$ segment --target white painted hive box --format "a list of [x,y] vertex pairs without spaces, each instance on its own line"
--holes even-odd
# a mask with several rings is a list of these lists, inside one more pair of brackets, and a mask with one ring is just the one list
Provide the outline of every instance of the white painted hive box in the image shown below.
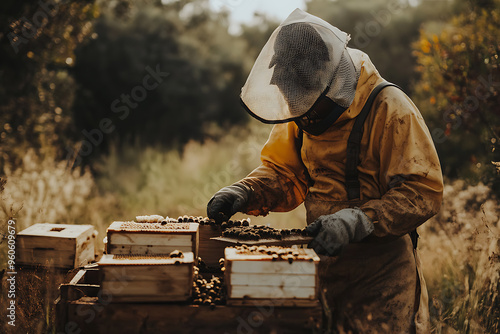
[[[225,278],[227,286],[228,301],[232,299],[288,299],[315,300],[318,296],[318,270],[319,258],[312,249],[297,249],[278,247],[253,246],[249,247],[229,247],[225,249]],[[282,255],[275,256],[278,250]]]
[[145,256],[123,255],[104,255],[98,263],[99,267],[101,283],[101,297],[108,302],[158,302],[185,301],[190,298],[193,281],[194,257],[192,252],[183,253],[183,257],[177,258],[171,258],[167,256]]
[[175,250],[179,250],[183,252],[193,252],[196,257],[198,253],[199,237],[199,224],[195,223],[148,223],[126,222],[114,222],[107,228],[107,242],[106,251],[108,254],[137,255],[166,255]]
[[90,225],[47,224],[35,224],[18,233],[16,238],[17,246],[17,251],[16,258],[17,264],[34,266],[38,265],[50,267],[63,268],[75,268],[85,265],[94,260],[95,240],[94,227]]

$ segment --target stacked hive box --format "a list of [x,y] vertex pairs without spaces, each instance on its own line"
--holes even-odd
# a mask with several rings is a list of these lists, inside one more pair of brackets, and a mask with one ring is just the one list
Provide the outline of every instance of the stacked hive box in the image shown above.
[[285,305],[288,300],[293,304],[300,302],[316,301],[318,294],[318,279],[317,270],[319,258],[312,249],[296,249],[280,247],[250,246],[252,247],[243,246],[241,247],[228,247],[225,251],[225,278],[227,289],[228,304],[238,304],[246,300],[281,300]]
[[37,265],[68,269],[82,266],[94,260],[95,240],[96,235],[94,227],[90,225],[41,224],[34,224],[16,235],[17,249],[16,260],[17,264],[34,266]]
[[193,283],[194,256],[192,252],[184,253],[176,252],[170,256],[145,256],[123,255],[104,255],[99,263],[101,282],[101,295],[108,302],[159,302],[182,301],[189,299]]
[[199,225],[196,223],[170,223],[172,222],[154,223],[120,222],[113,222],[107,230],[107,238],[106,253],[125,255],[129,254],[138,255],[165,255],[175,250],[179,250],[183,252],[193,252],[196,257],[198,253],[199,235]]
[[107,230],[106,253],[99,263],[102,294],[110,297],[111,302],[153,302],[186,301],[191,295],[195,259],[198,253],[199,235],[199,225],[195,223],[177,223],[159,216],[161,219],[150,221],[146,218],[155,216],[143,216],[145,222],[113,222]]

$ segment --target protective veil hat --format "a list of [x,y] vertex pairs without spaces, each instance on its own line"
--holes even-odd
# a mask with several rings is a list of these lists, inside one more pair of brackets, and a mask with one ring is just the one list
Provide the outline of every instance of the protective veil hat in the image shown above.
[[321,19],[297,8],[272,34],[260,53],[241,92],[241,101],[248,112],[258,119],[266,123],[282,123],[298,119],[312,109],[319,98],[323,95],[328,97],[343,108],[347,108],[353,100],[357,79],[357,74],[346,48],[349,39],[349,35]]

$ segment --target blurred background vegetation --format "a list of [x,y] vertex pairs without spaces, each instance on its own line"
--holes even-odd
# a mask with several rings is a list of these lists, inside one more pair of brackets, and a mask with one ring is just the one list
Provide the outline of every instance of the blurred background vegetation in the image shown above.
[[[231,5],[220,11],[214,11],[207,0],[90,0],[56,1],[46,6],[35,0],[4,0],[0,5],[0,175],[5,182],[1,200],[0,223],[3,229],[8,218],[17,218],[18,231],[36,222],[93,223],[103,237],[106,227],[114,220],[131,219],[140,214],[183,215],[205,215],[205,205],[215,191],[243,177],[259,164],[260,150],[271,128],[252,119],[239,106],[239,92],[260,50],[278,23],[262,14],[256,16],[254,24],[243,25],[238,33],[228,33]],[[500,2],[496,0],[371,0],[307,0],[305,9],[351,34],[350,46],[367,52],[383,77],[401,86],[414,101],[424,115],[437,147],[448,186],[442,212],[423,227],[422,249],[429,286],[433,324],[435,333],[499,333],[499,207],[496,197],[500,192],[500,183],[494,163],[499,161],[500,101],[499,43],[500,29]],[[291,213],[255,218],[254,222],[295,227],[304,225],[304,208],[300,207]],[[434,256],[438,244],[440,257]]]

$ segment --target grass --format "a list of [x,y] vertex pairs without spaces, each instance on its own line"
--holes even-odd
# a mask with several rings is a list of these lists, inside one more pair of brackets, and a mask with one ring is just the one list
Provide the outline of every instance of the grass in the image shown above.
[[[32,151],[27,151],[21,167],[15,170],[4,169],[7,182],[1,196],[0,227],[5,234],[7,219],[15,217],[19,231],[33,224],[42,222],[80,224],[93,224],[103,238],[106,227],[114,220],[128,220],[143,214],[157,214],[174,217],[181,215],[205,215],[206,203],[217,190],[242,178],[259,164],[260,151],[271,128],[255,122],[246,128],[233,128],[218,142],[208,140],[203,144],[191,142],[180,152],[142,146],[122,147],[114,146],[108,155],[96,163],[97,177],[83,169],[67,170],[65,162],[56,162],[52,155],[38,156]],[[419,229],[421,236],[419,245],[429,292],[433,333],[500,333],[500,303],[498,294],[500,277],[500,228],[499,223],[500,205],[485,185],[468,186],[463,182],[457,181],[446,186],[443,207],[440,213]],[[252,222],[269,224],[276,227],[300,227],[305,225],[305,210],[302,206],[292,212],[283,214],[271,214],[267,217],[252,218]],[[50,310],[42,305],[52,298],[52,291],[33,298],[44,303],[36,303],[36,312],[30,314],[26,308],[27,323],[37,324],[25,331],[38,334],[40,328],[50,328],[52,320]],[[6,242],[0,243],[2,264],[5,264]],[[51,279],[40,278],[45,287]]]
[[498,294],[500,286],[500,228],[499,224],[500,208],[498,201],[492,194],[489,188],[484,185],[466,186],[464,182],[458,181],[445,186],[443,207],[440,213],[422,226],[420,247],[431,304],[431,317],[435,333],[500,333],[500,300]]

